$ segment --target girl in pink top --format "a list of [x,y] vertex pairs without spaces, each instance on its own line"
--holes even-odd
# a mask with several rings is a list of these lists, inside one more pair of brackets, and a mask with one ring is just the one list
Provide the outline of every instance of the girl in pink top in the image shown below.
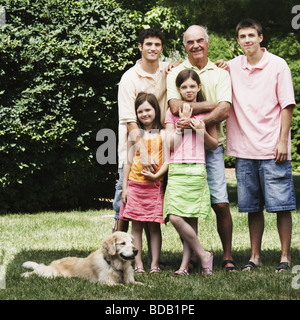
[[[209,251],[205,251],[200,242],[197,235],[198,217],[207,218],[211,216],[211,210],[210,195],[206,177],[205,158],[205,147],[215,150],[218,146],[218,138],[216,126],[212,126],[206,129],[204,122],[200,119],[205,116],[202,114],[192,116],[192,110],[189,103],[185,103],[179,113],[179,117],[173,115],[169,108],[166,114],[166,129],[170,136],[170,142],[171,154],[168,177],[168,183],[164,200],[164,221],[170,220],[173,225],[179,234],[183,242],[183,256],[180,268],[173,275],[188,275],[188,265],[193,251],[200,258],[202,266],[202,273],[207,274],[212,274],[213,255]],[[180,93],[183,100],[187,102],[196,102],[201,90],[200,78],[194,70],[186,69],[179,73],[176,79],[176,85]],[[178,120],[183,118],[190,118],[190,123],[191,129],[187,129],[182,132],[176,125]]]

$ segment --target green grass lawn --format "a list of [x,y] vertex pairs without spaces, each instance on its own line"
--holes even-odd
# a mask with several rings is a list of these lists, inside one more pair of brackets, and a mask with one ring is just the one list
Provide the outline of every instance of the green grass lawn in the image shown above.
[[[78,279],[46,279],[35,276],[28,278],[23,278],[19,275],[25,271],[21,266],[23,262],[30,260],[47,264],[53,260],[67,256],[85,257],[100,246],[105,236],[111,232],[113,220],[113,210],[108,210],[95,211],[49,212],[34,214],[11,214],[0,216],[0,300],[154,300],[257,300],[289,300],[300,299],[300,289],[295,288],[292,284],[296,276],[291,270],[281,274],[276,274],[274,270],[280,259],[280,244],[276,226],[276,214],[265,214],[265,231],[263,239],[262,254],[263,266],[250,273],[243,272],[227,273],[221,268],[222,254],[222,249],[219,237],[216,230],[216,220],[214,214],[212,221],[199,221],[199,238],[205,248],[214,252],[214,274],[210,276],[202,276],[198,267],[187,277],[173,277],[172,273],[179,267],[182,251],[181,241],[172,225],[162,226],[163,242],[161,258],[163,272],[159,274],[151,274],[147,273],[135,276],[138,281],[144,282],[146,286],[137,286],[131,285],[111,287],[93,283]],[[230,180],[228,185],[231,203],[231,210],[234,224],[233,237],[233,256],[239,267],[248,260],[250,253],[249,237],[247,221],[247,215],[238,212],[236,204],[236,186],[234,180]],[[293,266],[300,265],[300,234],[299,219],[300,207],[297,211],[293,213],[293,226],[292,249]],[[300,195],[300,176],[295,176],[296,194]],[[144,237],[144,259],[146,262],[147,254],[146,241]],[[300,202],[298,198],[298,207]]]

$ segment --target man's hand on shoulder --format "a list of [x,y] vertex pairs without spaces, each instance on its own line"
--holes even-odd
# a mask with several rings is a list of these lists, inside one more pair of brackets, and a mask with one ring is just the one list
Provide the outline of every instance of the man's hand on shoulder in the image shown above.
[[227,62],[222,59],[215,61],[215,63],[214,63],[217,67],[225,70],[228,71],[229,68]]
[[174,68],[180,65],[183,61],[177,61],[169,63],[167,70],[166,68],[166,73],[169,74],[172,70]]

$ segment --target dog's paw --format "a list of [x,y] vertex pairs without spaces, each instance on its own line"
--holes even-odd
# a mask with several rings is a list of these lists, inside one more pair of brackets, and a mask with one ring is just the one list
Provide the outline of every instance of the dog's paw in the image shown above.
[[22,272],[21,277],[28,278],[30,276],[30,272],[26,272],[24,273],[23,274]]
[[135,281],[133,282],[132,283],[132,284],[137,285],[144,285],[144,283]]
[[110,286],[123,286],[125,285],[119,282],[116,282],[108,281],[106,282],[99,282],[100,284]]

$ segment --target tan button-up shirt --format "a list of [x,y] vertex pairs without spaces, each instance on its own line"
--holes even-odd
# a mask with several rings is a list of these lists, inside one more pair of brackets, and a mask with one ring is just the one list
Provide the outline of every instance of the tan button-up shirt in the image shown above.
[[154,94],[158,100],[161,110],[161,121],[164,126],[165,115],[167,108],[167,96],[166,92],[167,86],[166,81],[167,77],[166,70],[169,63],[165,62],[159,62],[159,69],[155,75],[149,74],[142,70],[139,59],[135,65],[124,73],[119,83],[118,98],[119,126],[118,162],[120,167],[122,167],[127,158],[127,122],[136,122],[135,103],[135,99],[139,92],[145,92]]

